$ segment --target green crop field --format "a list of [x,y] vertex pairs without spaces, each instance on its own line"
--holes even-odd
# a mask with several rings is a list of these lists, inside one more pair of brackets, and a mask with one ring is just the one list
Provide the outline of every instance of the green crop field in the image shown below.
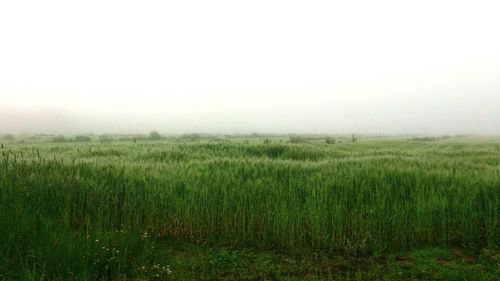
[[236,137],[222,138],[193,136],[157,139],[82,138],[72,141],[62,138],[18,138],[3,141],[4,147],[0,151],[0,280],[336,280],[500,280],[500,139],[460,137],[450,138],[383,138],[337,139],[286,137]]

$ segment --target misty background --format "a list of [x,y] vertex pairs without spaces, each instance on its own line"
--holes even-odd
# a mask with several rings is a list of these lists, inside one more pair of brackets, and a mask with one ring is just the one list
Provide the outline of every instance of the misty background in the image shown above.
[[0,133],[143,133],[154,129],[166,134],[194,132],[211,133],[310,133],[333,134],[353,133],[382,134],[500,134],[500,38],[498,34],[500,5],[495,1],[352,1],[341,3],[329,1],[21,1],[1,1],[0,6]]

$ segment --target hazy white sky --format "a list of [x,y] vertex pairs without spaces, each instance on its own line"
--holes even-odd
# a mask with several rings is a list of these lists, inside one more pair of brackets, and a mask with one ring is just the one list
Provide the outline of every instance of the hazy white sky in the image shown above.
[[146,132],[154,128],[165,133],[199,132],[358,133],[500,134],[500,2],[496,1],[255,1],[23,1],[0,1],[0,132]]

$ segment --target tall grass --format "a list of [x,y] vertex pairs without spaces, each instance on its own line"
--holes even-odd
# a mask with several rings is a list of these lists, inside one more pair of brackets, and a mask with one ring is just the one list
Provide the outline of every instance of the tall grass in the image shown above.
[[[331,145],[323,143],[212,143],[200,140],[187,143],[168,142],[49,144],[19,145],[4,149],[0,159],[0,272],[22,272],[26,274],[41,274],[66,280],[71,277],[68,272],[85,272],[78,278],[91,279],[129,271],[148,258],[149,251],[141,237],[172,238],[194,241],[211,241],[230,245],[291,250],[309,249],[327,251],[374,252],[416,248],[425,245],[453,245],[479,249],[485,247],[499,248],[500,240],[500,153],[496,142],[460,142],[364,141]],[[101,252],[97,239],[125,250],[113,256]]]

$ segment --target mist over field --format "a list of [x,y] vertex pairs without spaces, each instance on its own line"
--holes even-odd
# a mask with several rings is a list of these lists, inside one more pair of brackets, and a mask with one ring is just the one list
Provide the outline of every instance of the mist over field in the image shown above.
[[87,1],[77,4],[60,1],[39,2],[9,1],[0,4],[0,133],[142,133],[154,129],[166,134],[190,132],[223,133],[287,133],[456,134],[500,134],[500,37],[496,35],[500,22],[494,2],[419,1],[413,4],[403,4],[398,1],[334,3],[320,1],[313,3],[283,1],[240,3],[231,1],[166,3],[153,1],[146,5],[119,1]]
[[[364,134],[434,134],[470,134],[493,135],[500,134],[500,98],[492,94],[474,95],[458,95],[456,91],[454,95],[440,95],[425,97],[388,95],[372,97],[334,96],[307,95],[307,99],[279,97],[269,102],[264,99],[250,98],[216,97],[215,101],[198,101],[194,98],[188,101],[176,100],[171,103],[166,102],[164,108],[160,108],[163,98],[151,98],[151,111],[124,106],[125,109],[112,107],[86,111],[75,110],[70,107],[21,109],[17,108],[3,108],[0,112],[0,133],[43,133],[64,134],[87,133],[141,133],[157,130],[165,134],[174,134],[194,132],[209,133],[264,133],[347,134],[351,133]],[[148,107],[141,99],[136,103]],[[120,105],[120,98],[115,102]],[[261,104],[254,104],[258,99]],[[492,93],[500,92],[492,89]]]
[[144,1],[128,0],[42,0],[0,1],[0,281],[106,280],[111,281],[273,280],[296,281],[450,280],[499,281],[500,273],[500,1],[475,0],[367,1],[223,0]]

